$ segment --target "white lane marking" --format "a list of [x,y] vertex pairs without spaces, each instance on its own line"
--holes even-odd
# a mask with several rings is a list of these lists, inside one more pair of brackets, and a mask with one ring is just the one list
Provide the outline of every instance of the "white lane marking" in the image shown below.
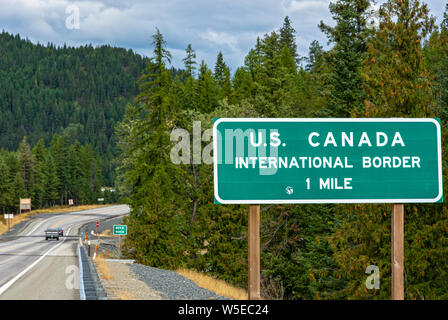
[[[39,248],[44,247],[48,245],[48,243],[44,243],[36,242],[38,243],[34,243],[34,247],[29,246],[32,243],[26,243],[18,249],[21,252],[14,255],[11,255],[11,257],[0,260],[0,267],[4,267],[4,265],[6,265],[12,260],[16,259],[21,256],[25,256],[30,255],[36,251],[36,248]],[[4,256],[4,253],[0,254]],[[23,250],[20,249],[24,248],[23,249]],[[38,246],[40,247],[35,247]]]
[[[46,256],[64,243],[66,239],[65,238],[62,242],[49,250],[37,260],[16,276],[1,287],[0,288],[0,295],[1,295],[25,274],[36,265]],[[98,210],[105,209],[105,210],[113,208],[119,212],[118,214],[127,213],[129,212],[129,207],[127,206],[121,205],[123,206],[119,206],[106,208],[92,209],[94,210]],[[45,222],[46,219],[40,223],[28,233],[26,234],[29,235],[35,231],[41,224]],[[70,227],[67,232],[68,236],[72,227]],[[97,212],[90,212],[93,213],[99,213]],[[74,212],[70,214],[74,214],[76,212]],[[117,214],[117,212],[114,213]],[[85,210],[88,211],[90,210]]]
[[45,219],[42,221],[29,232],[25,235],[28,236],[34,232],[37,228],[45,222]]
[[[65,242],[65,238],[61,243],[53,247],[42,255],[41,257],[16,276],[1,287],[0,288],[0,295],[1,295],[18,280],[37,264],[45,257],[50,253],[60,246]],[[67,231],[67,235],[69,233],[71,228]]]

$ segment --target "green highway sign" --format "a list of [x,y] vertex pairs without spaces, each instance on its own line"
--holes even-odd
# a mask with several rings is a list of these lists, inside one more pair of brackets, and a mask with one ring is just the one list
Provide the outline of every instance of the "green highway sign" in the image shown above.
[[228,204],[303,203],[421,203],[442,202],[441,126],[438,119],[373,118],[351,119],[275,119],[263,118],[257,119],[222,118],[214,120],[213,128],[214,158],[214,187],[215,203]]
[[127,235],[127,225],[114,225],[113,228],[113,235]]

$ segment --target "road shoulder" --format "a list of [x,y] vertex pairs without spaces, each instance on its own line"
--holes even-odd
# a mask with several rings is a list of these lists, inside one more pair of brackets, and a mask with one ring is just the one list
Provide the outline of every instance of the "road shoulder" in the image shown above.
[[101,257],[94,260],[96,268],[103,286],[106,291],[109,300],[162,300],[160,293],[148,287],[143,281],[139,280],[136,276],[130,269],[128,264],[117,262],[108,261]]

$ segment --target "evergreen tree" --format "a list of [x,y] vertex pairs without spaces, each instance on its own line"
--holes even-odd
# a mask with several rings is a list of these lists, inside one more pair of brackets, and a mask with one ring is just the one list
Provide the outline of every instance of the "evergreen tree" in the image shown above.
[[203,60],[200,66],[196,89],[197,91],[197,105],[199,111],[208,113],[215,109],[218,103],[218,98],[217,94],[218,90],[217,84],[210,69],[209,70],[207,66]]
[[6,165],[3,160],[4,159],[0,159],[0,182],[1,180],[0,187],[0,205],[1,211],[3,214],[8,212],[7,211],[10,207],[12,203],[11,186],[11,182],[9,176],[8,169]]
[[20,172],[17,172],[12,183],[12,195],[11,199],[12,201],[11,205],[17,210],[19,207],[19,202],[20,198],[22,198],[26,197],[26,194],[25,183]]
[[[429,16],[428,7],[416,0],[389,0],[380,8],[380,23],[378,31],[367,47],[369,55],[366,60],[365,75],[369,103],[361,115],[380,117],[433,117],[435,109],[431,108],[433,97],[431,79],[424,65],[422,41],[433,30],[434,18]],[[335,253],[334,257],[339,266],[336,275],[347,281],[347,285],[338,297],[361,299],[390,299],[390,249],[391,205],[370,205],[366,204],[353,206],[338,206],[337,217],[341,222],[336,233],[332,236],[330,241]],[[448,252],[445,226],[448,222],[448,210],[442,204],[405,204],[405,242],[404,246],[405,262],[405,299],[446,299],[446,272],[440,272],[447,263]],[[365,289],[365,277],[359,275],[372,263],[381,269],[381,290],[369,291]],[[445,127],[442,132],[443,138],[448,135]],[[447,149],[443,148],[443,154],[447,153]],[[439,257],[430,262],[431,257]],[[444,159],[444,166],[448,165]]]
[[197,96],[196,85],[194,77],[196,61],[196,55],[190,44],[189,44],[186,50],[186,56],[183,60],[185,68],[185,74],[186,78],[185,80],[185,84],[182,88],[183,106],[184,108],[193,110],[197,108],[197,100],[198,100]]
[[330,43],[334,43],[335,45],[331,53],[331,75],[330,82],[331,88],[326,115],[332,117],[349,117],[352,110],[358,110],[363,108],[364,100],[366,96],[363,86],[363,80],[361,72],[362,64],[366,56],[366,44],[369,38],[370,31],[367,27],[368,9],[370,5],[370,0],[337,0],[336,2],[332,2],[329,7],[337,26],[331,27],[321,22],[319,26],[322,31],[326,33]]
[[192,48],[191,44],[188,44],[186,51],[186,56],[183,60],[187,77],[192,76],[194,76],[194,74],[196,67],[195,68],[196,63],[195,58],[196,60],[196,54],[194,50]]
[[441,24],[441,28],[443,32],[444,32],[448,31],[448,2],[445,7],[445,11],[443,15],[443,19]]
[[229,66],[224,69],[223,79],[221,87],[221,97],[226,98],[230,98],[232,95],[233,94],[230,70]]
[[446,53],[448,52],[448,5],[444,14],[444,18],[440,26],[440,31],[435,29],[430,38],[426,43],[424,50],[425,67],[434,77],[434,84],[433,88],[437,100],[438,108],[437,112],[442,122],[445,123],[448,119],[448,58]]
[[217,59],[214,70],[214,76],[219,86],[222,86],[224,79],[224,74],[225,70],[227,67],[226,63],[224,61],[222,52],[220,51],[217,56]]
[[154,63],[150,65],[150,69],[154,72],[149,75],[160,74],[165,70],[166,63],[171,63],[172,54],[166,49],[166,42],[163,37],[158,28],[156,28],[156,32],[153,36],[154,56],[150,60]]
[[292,27],[291,22],[288,16],[284,17],[284,21],[283,25],[280,30],[280,47],[283,47],[282,48],[286,46],[289,50],[294,60],[297,64],[300,63],[300,58],[297,51],[297,47],[295,35],[296,32],[294,28]]
[[[114,131],[114,124],[121,120],[124,112],[125,105],[138,94],[137,80],[145,66],[147,59],[136,54],[131,50],[106,46],[95,48],[91,46],[71,47],[58,47],[51,44],[44,46],[4,32],[0,32],[0,69],[2,73],[0,80],[0,127],[2,131],[0,138],[0,148],[6,148],[10,151],[16,150],[26,134],[28,144],[35,146],[41,138],[48,147],[54,134],[66,134],[71,143],[77,139],[82,145],[89,143],[94,147],[94,151],[100,153],[102,158],[101,164],[106,184],[112,185],[114,177],[114,166],[112,161],[116,154]],[[32,190],[27,192],[33,197]]]
[[150,265],[155,265],[173,268],[179,265],[178,256],[183,254],[183,244],[182,230],[183,224],[182,199],[176,195],[181,193],[179,179],[178,168],[171,163],[169,154],[170,138],[168,130],[175,124],[178,105],[175,87],[170,72],[166,69],[165,62],[169,62],[170,53],[165,49],[163,37],[157,28],[156,34],[152,37],[155,46],[154,53],[146,70],[140,80],[140,86],[141,92],[136,99],[136,106],[140,114],[144,114],[144,118],[137,117],[133,122],[135,126],[130,138],[136,138],[129,141],[131,148],[127,149],[133,161],[127,173],[127,181],[132,181],[134,193],[130,200],[133,209],[129,220],[130,230],[128,241],[139,247],[137,260]]
[[433,30],[435,19],[429,16],[427,5],[421,5],[419,1],[409,0],[388,1],[380,8],[380,26],[376,35],[369,44],[364,76],[366,80],[368,93],[370,97],[366,111],[367,115],[378,115],[384,117],[390,116],[399,117],[405,116],[426,117],[430,115],[433,110],[429,110],[433,104],[432,85],[430,76],[424,62],[422,42]]
[[59,198],[59,203],[62,205],[68,203],[68,197],[70,178],[70,173],[68,157],[68,152],[69,148],[66,136],[54,135],[51,143],[50,150],[51,155],[54,160],[56,170],[57,174],[57,180],[59,183],[57,187]]
[[56,164],[51,154],[47,154],[44,160],[44,165],[43,170],[44,174],[43,189],[43,199],[46,206],[55,206],[59,198],[59,193],[58,187],[60,184],[58,177],[58,173],[56,169]]
[[215,65],[214,73],[214,77],[219,88],[218,95],[219,99],[231,97],[232,93],[232,86],[230,76],[230,69],[224,61],[223,57],[222,52],[218,52],[217,61]]
[[323,48],[319,43],[319,42],[315,40],[310,44],[308,59],[307,57],[308,62],[306,66],[306,71],[311,72],[316,71],[317,68],[324,62],[322,61],[323,55]]
[[30,145],[28,144],[26,135],[19,146],[19,151],[18,151],[20,166],[20,171],[22,179],[24,186],[25,196],[31,196],[34,181],[33,180],[33,176],[34,158],[31,149]]
[[79,203],[84,204],[84,198],[82,193],[83,187],[85,187],[84,181],[86,180],[86,173],[82,165],[82,159],[81,161],[82,153],[81,146],[77,140],[69,149],[68,154],[68,199],[70,198]]
[[43,139],[40,139],[37,145],[34,147],[32,152],[35,160],[34,165],[33,172],[34,182],[32,196],[32,202],[39,207],[43,207],[43,203],[44,181],[45,178],[44,173],[44,164],[47,151],[46,152],[45,145]]
[[297,82],[297,73],[296,64],[288,46],[281,46],[279,33],[271,32],[270,34],[266,34],[262,40],[258,42],[256,47],[252,52],[250,56],[246,59],[254,73],[254,78],[255,82],[254,89],[254,97],[250,101],[256,108],[259,113],[267,117],[272,117],[289,116],[299,113],[299,109],[297,96],[300,92],[295,90]]
[[233,101],[238,102],[248,98],[253,98],[253,94],[254,84],[251,74],[247,71],[245,67],[239,67],[236,71],[234,76],[233,81],[234,92]]

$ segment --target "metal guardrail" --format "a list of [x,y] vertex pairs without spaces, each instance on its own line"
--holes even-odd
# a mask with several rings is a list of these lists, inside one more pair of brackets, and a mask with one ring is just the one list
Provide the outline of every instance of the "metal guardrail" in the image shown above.
[[107,300],[107,295],[102,285],[98,275],[95,267],[92,261],[88,255],[84,246],[78,243],[79,268],[80,280],[80,300]]
[[128,264],[133,264],[137,261],[136,260],[130,259],[106,259],[107,262],[112,262]]
[[[88,256],[86,247],[82,244],[82,239],[84,239],[84,235],[88,230],[87,226],[93,222],[89,221],[79,227],[78,231],[79,237],[78,251],[80,270],[80,296],[81,300],[104,300],[108,299],[100,280],[95,266],[91,258]],[[105,241],[101,241],[101,246],[114,247],[116,245]],[[106,221],[123,216],[123,214],[119,214],[102,220]],[[114,238],[112,237],[102,237],[101,235],[102,240]],[[92,243],[95,243],[97,239],[91,239]],[[124,263],[132,263],[131,261],[127,261]]]
[[78,244],[78,254],[79,272],[79,284],[80,296],[80,300],[86,300],[86,297],[84,288],[83,273],[83,263],[81,257],[81,246],[82,245]]

